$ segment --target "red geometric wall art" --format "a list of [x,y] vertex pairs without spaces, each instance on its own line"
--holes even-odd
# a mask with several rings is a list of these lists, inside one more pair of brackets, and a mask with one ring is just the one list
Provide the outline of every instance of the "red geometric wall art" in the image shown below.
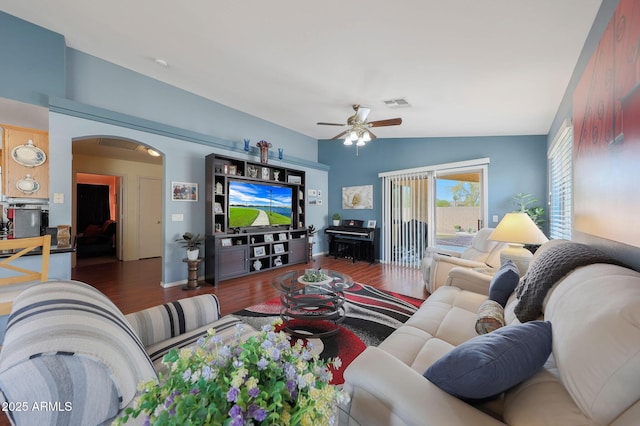
[[640,0],[621,0],[582,76],[574,93],[573,101],[574,149],[574,226],[577,231],[640,247],[640,221],[637,217],[640,213]]

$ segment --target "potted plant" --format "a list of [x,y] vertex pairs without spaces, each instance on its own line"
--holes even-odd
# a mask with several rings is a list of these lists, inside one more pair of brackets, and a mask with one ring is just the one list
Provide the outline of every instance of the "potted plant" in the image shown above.
[[332,216],[333,225],[335,226],[339,226],[341,217],[340,214],[336,213],[335,212]]
[[176,240],[177,242],[181,242],[183,247],[187,248],[187,260],[197,260],[199,255],[199,247],[204,239],[198,234],[194,235],[193,233],[189,232],[185,232],[182,237]]
[[317,232],[317,231],[314,225],[311,225],[307,228],[308,232],[308,240],[310,244],[313,243],[314,236]]
[[[126,408],[114,424],[120,426],[128,422],[151,424],[274,425],[299,425],[303,424],[328,425],[336,423],[337,405],[348,403],[349,397],[340,387],[330,384],[332,377],[331,369],[340,368],[341,361],[338,357],[323,361],[317,354],[311,353],[300,338],[294,344],[285,332],[277,329],[282,326],[282,320],[277,320],[271,325],[263,326],[259,332],[245,340],[241,339],[242,326],[236,326],[237,332],[230,342],[226,342],[218,336],[213,328],[208,330],[207,335],[199,339],[194,348],[172,349],[162,360],[167,373],[138,385],[140,394],[132,407]],[[138,421],[132,420],[142,416]]]

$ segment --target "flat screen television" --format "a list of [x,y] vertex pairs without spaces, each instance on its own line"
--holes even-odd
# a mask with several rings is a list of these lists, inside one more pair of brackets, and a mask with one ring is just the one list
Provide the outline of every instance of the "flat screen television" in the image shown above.
[[250,182],[235,180],[229,180],[228,203],[229,208],[228,221],[228,226],[232,228],[241,227],[291,225],[292,221],[293,192],[291,187],[268,183]]

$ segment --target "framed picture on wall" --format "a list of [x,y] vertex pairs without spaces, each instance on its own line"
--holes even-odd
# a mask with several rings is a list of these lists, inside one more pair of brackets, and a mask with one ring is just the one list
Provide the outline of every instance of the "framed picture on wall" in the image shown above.
[[376,226],[376,220],[368,220],[367,224],[367,228],[375,228]]
[[171,182],[171,192],[173,201],[185,201],[198,202],[198,183],[176,182]]

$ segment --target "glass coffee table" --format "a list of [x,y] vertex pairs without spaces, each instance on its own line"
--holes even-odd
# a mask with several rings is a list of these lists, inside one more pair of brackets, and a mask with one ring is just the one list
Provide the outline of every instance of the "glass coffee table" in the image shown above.
[[[324,269],[303,269],[289,271],[273,277],[272,284],[281,294],[280,298],[282,305],[280,312],[280,316],[283,321],[284,329],[290,334],[297,337],[306,338],[312,337],[317,338],[333,335],[339,332],[339,325],[345,318],[344,304],[346,300],[344,290],[353,286],[353,280],[349,275],[336,271]],[[295,329],[295,320],[316,321],[325,321],[332,325],[327,330],[316,332],[301,332]]]

